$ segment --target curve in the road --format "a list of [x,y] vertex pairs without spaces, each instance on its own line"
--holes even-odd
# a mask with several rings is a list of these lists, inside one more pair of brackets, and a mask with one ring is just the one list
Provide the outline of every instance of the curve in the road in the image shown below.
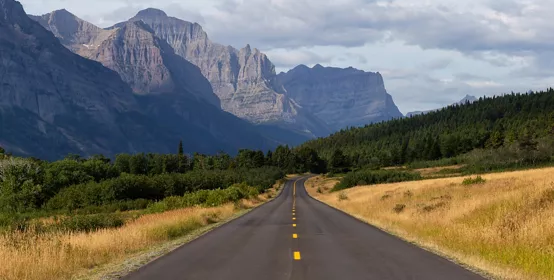
[[124,278],[134,280],[157,279],[217,280],[222,279],[261,280],[328,280],[335,279],[416,280],[466,280],[483,279],[482,277],[445,259],[399,239],[311,198],[303,187],[307,176],[287,182],[281,194],[275,199],[237,219],[218,228],[133,272]]

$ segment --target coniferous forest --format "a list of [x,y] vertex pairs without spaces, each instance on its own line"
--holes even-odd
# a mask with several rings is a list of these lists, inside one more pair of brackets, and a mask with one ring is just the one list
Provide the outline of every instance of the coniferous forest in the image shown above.
[[[369,125],[362,128],[353,128],[341,131],[331,136],[306,143],[301,147],[314,149],[323,158],[331,161],[337,158],[347,158],[347,166],[357,168],[372,166],[390,166],[460,157],[466,154],[464,158],[481,156],[490,158],[497,157],[501,162],[513,161],[523,163],[528,162],[535,163],[552,160],[554,129],[554,90],[551,88],[546,91],[523,94],[511,94],[489,98],[482,98],[477,102],[450,106],[436,112]],[[456,163],[455,159],[444,163]]]
[[112,213],[130,210],[141,210],[157,212],[194,205],[215,206],[249,197],[265,191],[286,174],[297,173],[348,173],[339,187],[345,188],[362,183],[376,183],[419,179],[419,175],[399,173],[406,171],[376,171],[382,167],[402,165],[413,168],[464,163],[466,172],[487,172],[501,169],[526,167],[550,164],[554,161],[554,89],[526,94],[511,94],[489,98],[481,98],[478,102],[451,106],[436,112],[343,130],[329,137],[311,141],[294,148],[282,146],[273,151],[240,150],[235,157],[224,153],[213,155],[196,154],[184,155],[182,144],[176,145],[174,154],[121,154],[112,159],[100,155],[84,158],[74,154],[53,163],[34,158],[16,158],[0,148],[0,227],[21,227],[30,217],[45,216],[60,213],[84,214]]

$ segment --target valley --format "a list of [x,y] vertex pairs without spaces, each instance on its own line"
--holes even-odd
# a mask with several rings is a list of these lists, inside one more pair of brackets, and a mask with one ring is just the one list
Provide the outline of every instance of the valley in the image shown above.
[[550,4],[516,0],[504,4],[497,0],[438,4],[438,0],[378,2],[372,1],[213,1],[103,2],[0,0],[0,280],[94,279],[262,279],[274,280],[350,279],[554,280],[554,103],[549,46],[549,24],[543,20]]

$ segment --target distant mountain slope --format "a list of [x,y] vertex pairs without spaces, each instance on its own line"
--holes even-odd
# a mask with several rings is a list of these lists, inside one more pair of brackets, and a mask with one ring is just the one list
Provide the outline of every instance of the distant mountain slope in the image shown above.
[[[479,100],[474,96],[467,95],[461,100],[451,105],[462,105],[466,103],[472,103]],[[435,111],[439,110],[441,109],[434,109],[436,110],[420,111],[408,112],[406,115],[406,117],[410,117],[418,115],[424,114]]]
[[312,68],[302,65],[298,66],[286,73],[280,73],[275,81],[274,87],[306,109],[324,121],[335,131],[352,126],[363,126],[370,123],[402,117],[402,115],[385,89],[383,78],[379,73],[366,72],[352,68],[345,69],[330,67],[323,67],[318,64]]
[[[0,0],[0,62],[0,74],[0,106],[0,145],[12,153],[50,159],[60,158],[72,152],[86,156],[99,153],[111,156],[117,153],[152,152],[166,153],[175,151],[178,141],[183,139],[185,152],[214,153],[221,150],[234,153],[240,148],[269,149],[276,146],[276,142],[262,137],[254,126],[223,111],[203,99],[196,98],[193,87],[187,85],[187,91],[154,94],[142,97],[135,94],[117,73],[96,62],[73,53],[61,44],[55,36],[38,23],[27,16],[18,1]],[[124,47],[117,40],[122,33],[114,32],[110,35],[113,44],[107,44],[103,54],[117,62],[113,64],[113,68],[126,62],[120,59],[127,49],[128,54],[137,50]],[[205,85],[210,85],[193,65],[179,66],[172,74],[176,73],[177,84],[188,78],[203,79]],[[147,33],[126,31],[123,35],[134,34],[138,37],[129,36],[127,42],[140,42],[138,49],[147,45]],[[187,73],[190,69],[196,69],[196,74]],[[143,67],[138,62],[135,67]]]
[[152,139],[150,134],[144,133],[142,142],[129,143],[126,137],[138,132],[145,132],[132,128],[135,126],[129,116],[139,111],[139,106],[134,97],[132,92],[116,73],[95,62],[82,58],[63,47],[53,35],[36,22],[28,18],[19,2],[8,0],[0,0],[0,61],[4,61],[0,66],[0,90],[0,143],[12,152],[49,158],[70,152],[95,153],[108,153],[112,150],[127,151],[152,148],[148,142]]

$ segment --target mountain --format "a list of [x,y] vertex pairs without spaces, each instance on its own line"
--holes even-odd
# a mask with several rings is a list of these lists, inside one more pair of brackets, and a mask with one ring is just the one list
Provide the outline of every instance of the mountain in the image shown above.
[[[175,151],[177,142],[182,139],[186,152],[214,153],[220,150],[235,153],[239,148],[268,149],[276,146],[275,142],[260,135],[256,128],[245,121],[223,111],[210,101],[217,100],[212,91],[205,91],[209,84],[194,66],[177,56],[167,52],[162,43],[156,45],[151,32],[140,24],[112,31],[96,48],[91,48],[90,54],[118,71],[120,75],[99,63],[77,55],[61,44],[64,40],[57,38],[40,24],[26,15],[20,3],[12,0],[0,0],[0,73],[0,144],[10,152],[20,155],[30,155],[46,159],[57,159],[69,153],[76,153],[86,156],[99,153],[112,156],[117,153],[152,152],[166,153]],[[156,64],[146,63],[158,59],[169,59],[174,63],[178,63],[177,59],[186,64],[174,65],[167,63],[156,66],[170,74],[171,79],[160,79],[173,82],[172,91],[160,90],[144,95],[136,94],[119,76],[124,77],[127,82],[139,81],[143,78],[137,69]],[[123,69],[119,66],[128,62],[129,57],[137,58],[136,69]],[[81,30],[97,32],[87,24],[70,25],[68,21],[58,20]],[[67,13],[63,12],[59,15],[47,15],[40,18],[55,22]],[[146,79],[148,88],[156,88],[158,79]],[[69,42],[83,42],[79,36],[65,36]],[[62,28],[57,28],[57,34],[69,34]],[[148,74],[158,73],[150,69],[142,68]],[[143,57],[137,55],[142,51],[147,52]],[[134,85],[135,91],[143,87]],[[124,47],[132,42],[134,47]]]
[[[454,105],[462,105],[468,103],[472,103],[479,100],[474,96],[466,95],[463,99],[458,102],[451,104]],[[406,114],[406,117],[410,117],[418,115],[426,114],[432,112],[440,110],[441,109],[434,109],[436,110],[418,111],[410,112]]]
[[55,35],[59,39],[61,43],[72,51],[86,57],[88,57],[90,53],[112,34],[112,31],[106,30],[103,29],[80,19],[66,10],[62,9],[40,16],[29,15],[30,18],[38,22]]
[[273,86],[311,113],[326,122],[335,132],[351,126],[363,126],[371,123],[403,117],[403,116],[394,103],[392,97],[387,93],[382,76],[378,73],[365,72],[351,67],[345,69],[330,67],[324,67],[318,64],[312,68],[302,65],[296,67],[286,73],[279,73]]
[[466,95],[463,99],[458,102],[453,104],[454,105],[463,105],[467,103],[472,103],[478,101],[478,100],[479,99],[474,96]]
[[[88,60],[76,55],[62,46],[56,37],[26,15],[20,3],[12,0],[0,0],[0,73],[0,123],[0,144],[15,153],[51,158],[58,154],[80,151],[87,154],[98,153],[107,153],[111,150],[132,151],[136,149],[147,150],[153,147],[151,134],[143,132],[132,120],[132,116],[139,112],[139,106],[132,92],[116,73],[104,67],[99,63]],[[143,142],[130,142],[126,140],[128,136],[137,136],[143,134]]]
[[[276,92],[271,86],[271,81],[276,77],[275,68],[266,55],[248,45],[239,50],[229,46],[224,46],[211,41],[200,25],[168,16],[162,11],[155,9],[147,9],[140,12],[128,21],[142,21],[150,26],[157,36],[167,41],[177,54],[199,67],[202,73],[210,82],[215,93],[221,101],[221,105],[224,110],[253,123],[280,126],[312,137],[328,135],[331,131],[324,122],[311,114],[285,95]],[[113,27],[116,28],[127,23],[121,23]]]

